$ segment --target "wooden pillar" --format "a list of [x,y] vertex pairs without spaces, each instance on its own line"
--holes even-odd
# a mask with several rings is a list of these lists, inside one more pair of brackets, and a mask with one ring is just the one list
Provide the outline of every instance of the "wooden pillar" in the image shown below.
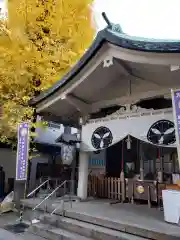
[[122,140],[122,144],[121,159],[121,171],[120,176],[121,186],[122,202],[124,202],[126,197],[125,188],[125,183],[124,168],[124,140]]
[[[153,175],[156,176],[156,158],[153,154],[154,158],[153,156]],[[155,178],[154,180],[156,180]]]
[[143,151],[142,146],[143,143],[140,141],[139,146],[139,151],[140,155],[139,153],[140,157],[140,179],[143,180],[144,180],[144,161],[142,151]]
[[161,148],[161,159],[160,163],[161,169],[161,174],[162,178],[161,176],[161,182],[163,182],[164,178],[163,180],[164,166],[164,155],[163,148]]
[[172,173],[175,173],[176,169],[175,171],[175,155],[172,151],[171,155],[172,169]]
[[158,173],[158,180],[160,183],[163,182],[163,178],[164,164],[164,160],[162,152],[163,154],[162,149],[163,148],[159,148],[158,151],[158,156],[160,163],[160,169]]
[[75,179],[76,165],[76,151],[73,157],[72,165],[71,178],[71,184],[70,188],[72,188],[70,190],[72,195],[75,195]]

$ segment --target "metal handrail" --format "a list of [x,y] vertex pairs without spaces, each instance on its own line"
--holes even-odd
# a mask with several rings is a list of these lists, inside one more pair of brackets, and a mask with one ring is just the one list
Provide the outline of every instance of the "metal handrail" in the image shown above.
[[[62,211],[64,215],[64,199],[62,199],[62,203],[63,204],[58,205],[51,213],[52,216],[61,206],[62,205]],[[69,199],[70,201],[70,205],[72,209],[72,201],[71,194]],[[71,180],[69,181],[73,181],[75,180]]]
[[[61,205],[58,205],[51,213],[52,216],[61,206]],[[64,199],[62,199],[62,211],[64,212]]]
[[67,180],[66,180],[57,187],[46,197],[38,204],[32,209],[32,211],[36,210],[40,205],[51,197],[58,189],[66,184]]
[[36,188],[31,192],[26,196],[28,197],[32,196],[35,192],[47,183],[50,179],[48,179],[45,181]]

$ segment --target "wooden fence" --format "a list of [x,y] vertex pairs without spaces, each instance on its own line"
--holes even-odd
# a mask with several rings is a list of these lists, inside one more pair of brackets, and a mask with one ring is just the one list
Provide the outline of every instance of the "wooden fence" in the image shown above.
[[88,196],[92,196],[95,197],[112,199],[119,200],[121,199],[121,185],[120,178],[116,178],[110,177],[109,178],[105,177],[91,176],[90,174],[88,181]]
[[[136,200],[143,200],[147,201],[149,206],[151,205],[151,202],[155,202],[159,205],[161,204],[162,194],[162,190],[166,188],[166,184],[158,183],[156,181],[150,180],[146,180],[142,181],[134,179],[125,179],[125,183],[124,181],[123,185],[119,178],[100,176],[89,175],[88,180],[88,196],[117,200],[122,200],[126,198],[129,202],[134,202],[134,198]],[[122,194],[126,194],[123,197]],[[123,187],[124,189],[121,188]]]

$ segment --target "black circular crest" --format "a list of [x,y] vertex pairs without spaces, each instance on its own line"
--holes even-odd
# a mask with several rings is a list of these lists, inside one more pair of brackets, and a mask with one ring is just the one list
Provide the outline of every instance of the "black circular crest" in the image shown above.
[[106,148],[112,143],[113,137],[111,132],[109,128],[102,126],[98,128],[93,132],[91,139],[92,144],[95,149],[101,149]]
[[175,143],[176,139],[175,134],[175,129],[174,124],[172,121],[166,120],[160,120],[156,122],[155,122],[150,128],[147,134],[147,138],[151,143],[159,145],[170,145],[174,143]]

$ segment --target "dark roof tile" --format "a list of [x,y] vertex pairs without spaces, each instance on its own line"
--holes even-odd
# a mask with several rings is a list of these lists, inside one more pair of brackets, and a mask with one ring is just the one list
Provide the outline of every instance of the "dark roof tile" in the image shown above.
[[150,52],[163,53],[180,53],[180,41],[176,40],[165,40],[151,39],[135,37],[130,36],[122,32],[121,27],[113,24],[111,29],[108,27],[98,33],[94,41],[90,47],[85,53],[82,57],[72,69],[61,79],[53,86],[47,90],[43,92],[38,96],[30,100],[29,105],[34,106],[47,98],[53,94],[70,81],[78,74],[81,70],[92,58],[97,52],[100,48],[104,42],[108,42],[117,46],[124,48],[140,51]]

